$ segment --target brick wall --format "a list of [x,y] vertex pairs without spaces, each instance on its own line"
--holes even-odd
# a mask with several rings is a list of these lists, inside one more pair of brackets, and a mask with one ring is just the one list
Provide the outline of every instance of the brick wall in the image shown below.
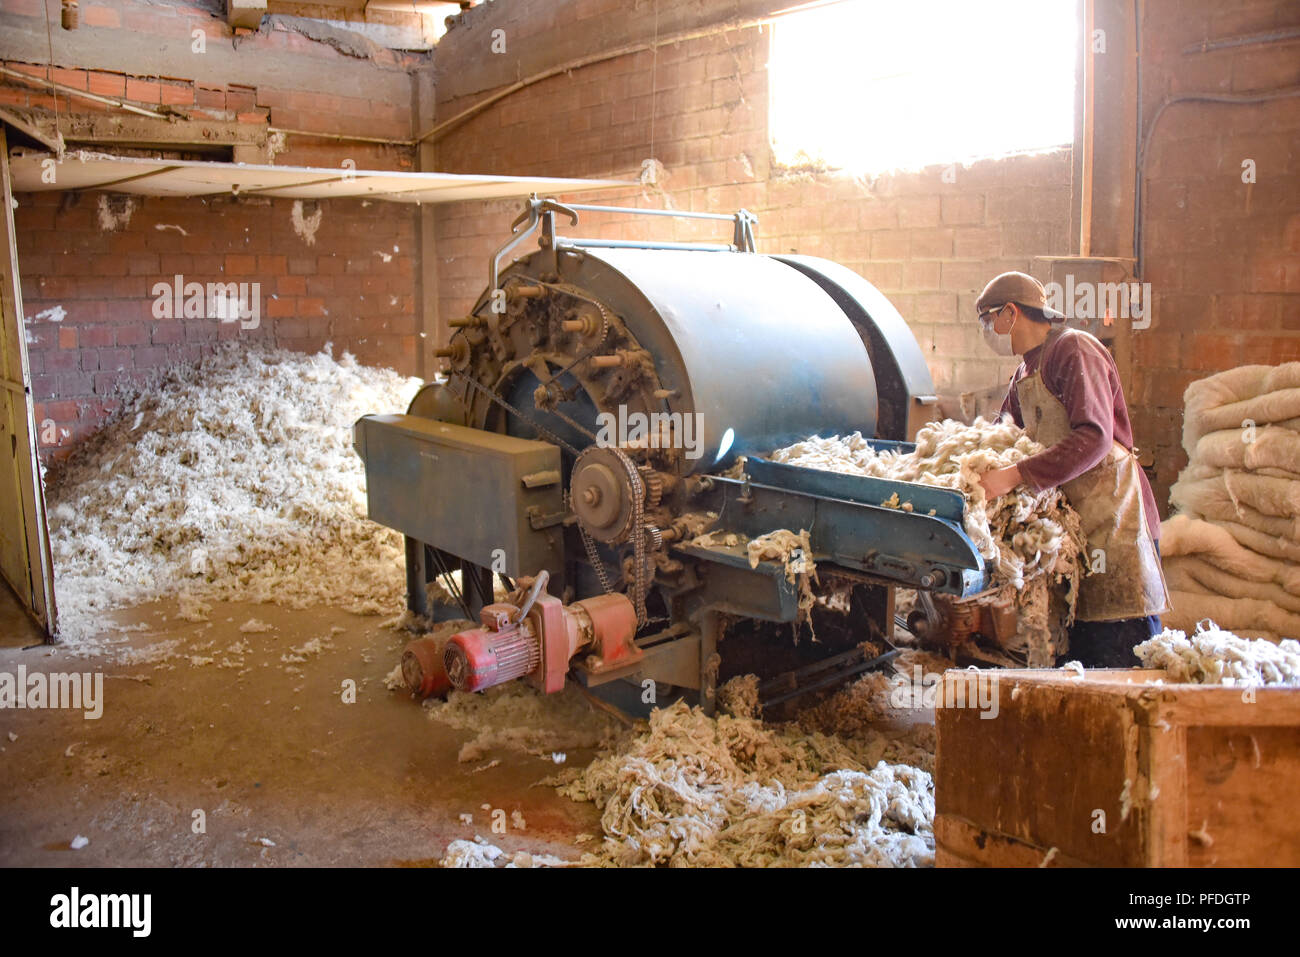
[[[1182,394],[1189,382],[1237,365],[1300,360],[1300,97],[1253,105],[1183,102],[1167,107],[1155,128],[1145,166],[1144,279],[1152,283],[1154,306],[1151,328],[1134,333],[1136,443],[1155,451],[1157,500],[1164,506],[1168,489],[1187,460],[1181,446]],[[1209,0],[1143,4],[1143,112],[1148,124],[1164,97],[1191,93],[1240,94],[1300,84],[1300,65],[1295,42],[1234,47],[1202,53],[1184,53],[1184,48],[1207,39],[1250,35],[1300,25],[1300,4],[1269,1],[1222,5]],[[1255,160],[1256,183],[1243,182],[1243,160]]]
[[[210,200],[133,197],[129,221],[118,230],[106,229],[100,223],[100,194],[87,193],[68,201],[60,194],[23,194],[15,214],[36,419],[56,423],[59,438],[43,451],[57,458],[98,426],[120,387],[144,384],[157,370],[180,361],[193,361],[220,340],[262,341],[301,351],[317,351],[327,341],[369,363],[415,373],[415,308],[413,266],[414,219],[404,208],[385,203],[322,202],[320,223],[311,245],[293,229],[291,200],[219,198]],[[257,282],[260,287],[260,322],[223,322],[215,318],[156,318],[154,287],[180,274],[189,282]],[[109,211],[121,215],[125,210],[115,198]]]
[[[768,29],[752,28],[677,43],[584,67],[531,85],[467,120],[437,143],[440,169],[638,179],[650,157],[664,164],[657,186],[587,195],[584,201],[722,213],[745,207],[759,216],[757,231],[760,252],[796,252],[829,258],[856,270],[888,295],[917,335],[947,409],[955,413],[961,392],[977,393],[978,410],[996,409],[1016,362],[996,359],[980,338],[973,301],[988,278],[1014,268],[1047,278],[1046,265],[1032,257],[1070,252],[1070,149],[876,177],[870,183],[847,176],[784,170],[774,166],[767,143]],[[507,236],[517,204],[460,203],[438,208],[440,321],[463,314],[486,285],[484,257]],[[727,225],[591,214],[577,231],[607,238],[730,239]],[[439,78],[477,62],[483,28],[459,34],[454,26],[438,47]],[[481,97],[478,93],[438,102],[439,117],[453,116]],[[598,31],[599,20],[586,3],[590,19],[574,21],[548,5],[549,15],[575,29]]]
[[[166,365],[196,359],[221,339],[264,340],[289,348],[313,352],[328,341],[370,363],[416,372],[415,215],[412,207],[382,202],[327,201],[302,207],[308,219],[319,209],[321,221],[311,244],[293,227],[293,201],[251,197],[184,198],[130,197],[131,214],[112,228],[101,222],[99,203],[106,200],[113,215],[121,214],[128,197],[53,192],[20,195],[15,217],[37,422],[56,426],[40,430],[44,456],[59,458],[102,422],[120,388],[140,385]],[[203,6],[125,1],[81,4],[82,27],[60,32],[54,4],[54,80],[76,89],[177,111],[194,122],[225,121],[265,132],[266,126],[400,139],[411,136],[411,68],[424,61],[382,49],[362,60],[278,26],[239,38],[237,46],[225,21]],[[257,282],[262,310],[257,329],[211,319],[157,319],[154,314],[154,286],[179,274],[188,282]],[[288,135],[275,164],[338,167],[348,158],[359,168],[413,169],[413,150],[404,147]],[[6,67],[44,78],[47,59],[40,3],[6,2],[0,14]],[[0,104],[53,111],[56,97],[21,80],[0,76]],[[103,117],[113,109],[84,99],[57,94],[57,108],[65,123],[70,113]],[[193,52],[194,29],[205,32],[206,52]],[[24,31],[41,42],[19,43]]]

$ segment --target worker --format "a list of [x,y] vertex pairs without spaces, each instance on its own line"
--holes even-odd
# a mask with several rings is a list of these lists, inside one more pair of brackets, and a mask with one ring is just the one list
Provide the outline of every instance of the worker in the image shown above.
[[1161,631],[1160,614],[1168,610],[1167,592],[1158,552],[1159,518],[1152,489],[1137,460],[1129,414],[1115,362],[1103,344],[1091,334],[1063,325],[1064,315],[1049,306],[1042,283],[1025,273],[1007,271],[988,282],[975,306],[986,339],[997,351],[1022,356],[1000,410],[1046,449],[1009,467],[989,470],[980,477],[983,490],[990,500],[1023,485],[1034,492],[1059,486],[1071,506],[1080,514],[1086,543],[1085,576],[1080,583],[1075,622],[1069,632],[1068,656],[1090,667],[1127,667],[1140,664],[1132,648]]

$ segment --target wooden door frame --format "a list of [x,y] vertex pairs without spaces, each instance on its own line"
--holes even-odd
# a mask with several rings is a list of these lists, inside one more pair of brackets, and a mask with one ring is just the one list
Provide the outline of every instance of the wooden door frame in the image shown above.
[[0,516],[8,527],[13,519],[20,518],[21,531],[0,555],[0,573],[50,640],[57,636],[57,614],[53,583],[53,571],[37,445],[13,214],[13,199],[8,156],[8,139],[5,125],[0,122],[0,200],[4,211],[0,216],[0,434],[8,448],[0,448],[0,468],[6,472],[1,487],[14,500],[0,502]]

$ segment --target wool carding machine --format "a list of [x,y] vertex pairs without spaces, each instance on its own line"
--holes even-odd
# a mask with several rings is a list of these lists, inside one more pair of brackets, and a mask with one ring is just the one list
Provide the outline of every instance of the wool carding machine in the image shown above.
[[[768,704],[835,683],[884,661],[860,647],[868,638],[889,649],[896,585],[960,599],[985,589],[985,564],[963,529],[960,494],[923,485],[817,471],[767,461],[764,454],[809,436],[860,432],[882,446],[904,444],[934,412],[933,384],[919,346],[898,311],[870,283],[841,265],[808,256],[755,253],[752,216],[570,206],[532,197],[489,266],[488,285],[469,316],[452,321],[447,374],[422,388],[405,415],[367,415],[356,424],[355,445],[366,464],[370,518],[405,534],[409,609],[436,621],[468,618],[478,626],[412,643],[403,662],[408,685],[428,695],[455,686],[469,691],[523,677],[552,692],[569,680],[647,701],[680,691],[712,708],[716,684],[734,674],[757,673]],[[579,211],[685,216],[730,222],[732,242],[715,244],[579,239],[557,234],[557,216],[577,224]],[[748,544],[782,529],[807,542],[765,558]],[[504,257],[535,233],[539,248],[501,268]]]

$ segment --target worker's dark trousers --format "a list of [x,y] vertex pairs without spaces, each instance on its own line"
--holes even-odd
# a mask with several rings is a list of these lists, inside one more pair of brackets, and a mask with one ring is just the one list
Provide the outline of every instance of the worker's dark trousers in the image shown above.
[[[1086,667],[1099,668],[1126,668],[1140,665],[1140,661],[1133,652],[1133,647],[1160,633],[1163,629],[1158,615],[1145,617],[1105,622],[1088,622],[1076,621],[1069,631],[1069,650],[1062,660],[1077,660]],[[1159,555],[1158,541],[1154,547]]]

